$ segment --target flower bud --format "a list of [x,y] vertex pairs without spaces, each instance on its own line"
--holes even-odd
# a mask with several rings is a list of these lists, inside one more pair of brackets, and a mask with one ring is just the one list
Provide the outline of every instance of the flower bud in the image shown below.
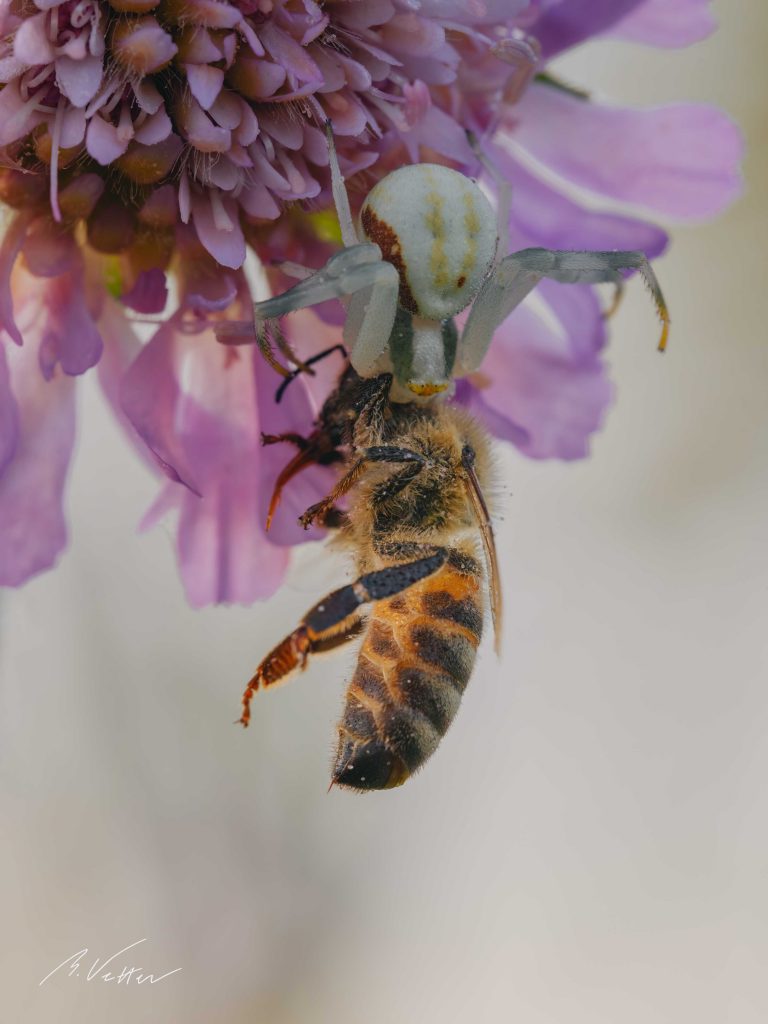
[[64,221],[73,221],[89,217],[95,206],[103,194],[105,187],[105,182],[99,175],[92,173],[86,173],[76,177],[58,192],[59,207]]
[[159,230],[139,222],[134,240],[129,249],[127,255],[130,264],[136,274],[156,268],[164,269],[168,266],[173,255],[175,244],[175,235],[172,229]]
[[138,216],[140,222],[154,228],[172,228],[177,223],[179,215],[179,204],[175,186],[167,184],[152,191],[139,211]]
[[157,184],[168,175],[182,150],[182,143],[177,135],[171,134],[166,139],[151,145],[146,145],[136,142],[131,143],[124,154],[115,161],[115,166],[127,177],[136,184],[143,185]]
[[[50,165],[52,154],[52,138],[45,126],[40,126],[34,137],[34,149],[37,157],[44,163]],[[58,149],[58,168],[61,169],[66,167],[74,161],[82,151],[82,143],[72,147]]]
[[278,90],[285,80],[286,76],[285,69],[279,65],[257,57],[243,49],[238,55],[234,63],[227,73],[226,78],[229,86],[247,98],[253,100],[265,99],[273,95]]
[[109,254],[124,252],[132,243],[135,236],[135,224],[133,216],[126,207],[118,203],[112,195],[106,195],[96,206],[87,222],[87,239],[92,248],[101,253]]
[[12,168],[0,168],[0,201],[12,208],[19,209],[34,206],[48,195],[48,185],[43,175],[19,170]]

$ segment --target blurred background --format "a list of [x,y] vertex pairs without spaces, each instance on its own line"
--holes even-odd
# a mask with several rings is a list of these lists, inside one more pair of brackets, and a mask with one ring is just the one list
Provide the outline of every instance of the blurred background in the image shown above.
[[[768,151],[768,7],[743,1],[715,4],[722,27],[712,39],[680,53],[596,42],[559,64],[562,76],[619,102],[649,104],[684,98],[718,103],[740,122],[748,138],[745,197],[716,223],[677,230],[671,252],[656,266],[675,320],[667,357],[655,354],[656,321],[646,295],[635,281],[614,323],[610,359],[619,397],[586,462],[534,464],[508,448],[500,456],[508,489],[499,535],[507,609],[503,658],[486,642],[457,720],[429,767],[399,791],[362,797],[326,789],[331,751],[351,653],[321,661],[291,684],[260,699],[248,733],[233,727],[242,685],[260,657],[332,583],[345,580],[346,564],[310,545],[296,560],[288,584],[266,605],[195,612],[186,606],[176,572],[169,528],[134,537],[135,525],[156,492],[156,482],[133,457],[90,379],[81,389],[79,450],[68,493],[73,544],[56,571],[1,597],[0,638],[2,761],[2,1018],[22,1022],[225,1022],[229,1024],[369,1024],[521,1021],[525,1024],[638,1024],[694,1020],[699,1024],[763,1024],[768,1017],[768,692],[768,352],[765,323]],[[83,978],[90,963],[146,938],[120,961],[156,973],[183,970],[152,986],[110,985]],[[60,962],[87,946],[80,977],[41,979]]]

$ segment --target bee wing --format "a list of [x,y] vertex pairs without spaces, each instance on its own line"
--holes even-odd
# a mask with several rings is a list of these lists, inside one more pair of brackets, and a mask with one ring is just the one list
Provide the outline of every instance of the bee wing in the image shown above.
[[465,464],[465,484],[467,493],[479,526],[485,555],[488,574],[491,611],[495,639],[494,646],[496,653],[500,653],[502,622],[502,596],[497,554],[494,535],[489,512],[473,467]]

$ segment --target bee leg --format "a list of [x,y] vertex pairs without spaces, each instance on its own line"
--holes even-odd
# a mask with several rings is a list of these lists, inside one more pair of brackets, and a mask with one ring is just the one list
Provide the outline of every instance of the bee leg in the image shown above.
[[261,433],[261,442],[263,446],[268,446],[284,442],[292,444],[301,451],[306,450],[310,445],[310,440],[297,433],[292,432],[288,432],[276,435]]
[[349,491],[356,483],[369,462],[408,463],[413,466],[412,475],[404,482],[403,486],[419,472],[425,461],[422,455],[409,449],[384,445],[365,448],[357,460],[326,497],[306,510],[299,519],[300,524],[306,529],[321,516],[341,497]]
[[[313,631],[308,623],[314,608],[296,629],[279,643],[262,661],[247,686],[242,697],[242,713],[236,723],[247,727],[250,720],[250,701],[257,690],[275,685],[283,681],[297,668],[303,670],[306,666],[310,654],[329,651],[356,637],[362,628],[362,619],[359,614],[348,616],[334,627],[320,632]],[[330,594],[326,601],[334,596]]]
[[434,553],[411,562],[388,567],[362,575],[356,581],[329,594],[308,611],[299,626],[276,646],[262,661],[245,689],[242,700],[242,711],[239,723],[247,728],[250,718],[250,703],[254,693],[261,688],[267,688],[283,680],[296,669],[305,667],[310,654],[327,651],[339,646],[359,633],[362,627],[361,605],[391,597],[437,571],[446,562],[448,551],[438,547]]
[[307,439],[295,433],[288,433],[279,435],[262,435],[262,444],[267,445],[283,442],[293,443],[299,450],[279,473],[274,486],[268,509],[266,521],[266,531],[270,529],[273,518],[279,504],[284,487],[293,477],[312,464],[327,465],[342,459],[342,455],[334,448],[328,448],[329,443],[324,434],[316,434]]

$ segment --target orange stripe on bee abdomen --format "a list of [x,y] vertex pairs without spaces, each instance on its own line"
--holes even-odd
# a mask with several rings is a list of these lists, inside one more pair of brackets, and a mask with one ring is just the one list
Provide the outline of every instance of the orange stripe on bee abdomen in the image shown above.
[[399,785],[433,753],[454,717],[472,671],[483,625],[480,580],[447,566],[395,597],[374,604],[353,677],[348,688],[343,716],[339,726],[339,741],[334,776],[335,782],[361,789],[381,789]]

